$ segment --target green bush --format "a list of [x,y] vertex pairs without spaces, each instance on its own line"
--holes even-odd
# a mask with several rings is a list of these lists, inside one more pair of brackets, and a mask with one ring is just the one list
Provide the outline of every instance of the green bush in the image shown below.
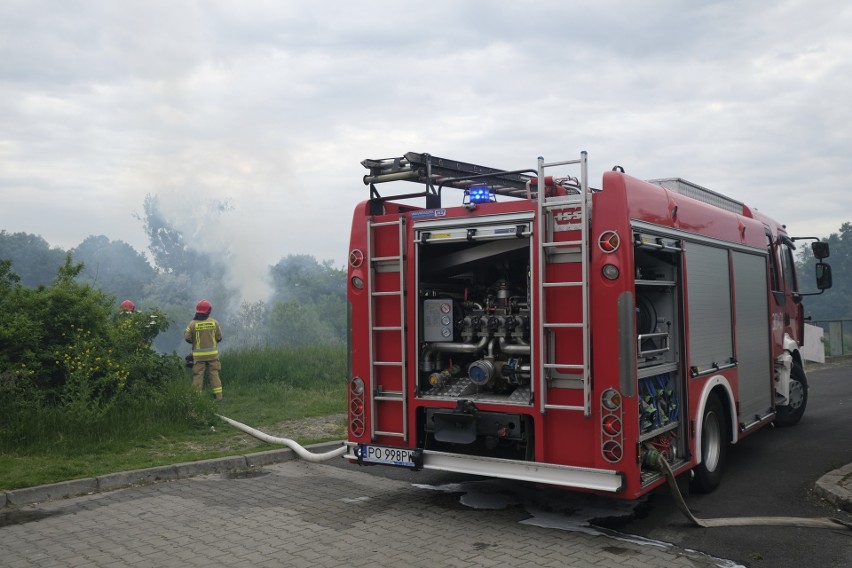
[[346,412],[346,348],[343,344],[305,345],[230,352],[222,354],[225,401],[220,403],[192,389],[190,373],[179,356],[158,354],[150,344],[169,325],[157,309],[139,313],[113,313],[114,299],[75,281],[82,265],[72,266],[69,257],[52,285],[33,289],[20,286],[8,263],[0,261],[0,337],[5,348],[0,353],[0,490],[143,467],[213,457],[264,445],[256,441],[235,451],[227,442],[246,435],[221,423],[219,413],[258,427],[310,416],[326,416]]
[[83,265],[73,265],[69,255],[52,285],[29,288],[21,286],[8,261],[0,261],[0,321],[5,322],[0,333],[4,348],[0,353],[0,441],[7,447],[26,443],[40,432],[74,432],[79,422],[89,424],[107,416],[114,407],[135,397],[157,396],[167,382],[183,378],[181,360],[173,355],[160,355],[151,348],[151,340],[168,326],[168,321],[155,310],[147,313],[112,313],[114,299],[86,285],[77,284],[76,279]]

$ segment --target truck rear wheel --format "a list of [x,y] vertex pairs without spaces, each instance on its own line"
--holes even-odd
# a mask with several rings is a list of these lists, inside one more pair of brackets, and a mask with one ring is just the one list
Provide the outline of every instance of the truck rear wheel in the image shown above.
[[791,426],[797,424],[801,419],[806,409],[808,397],[808,388],[806,376],[801,366],[797,364],[793,364],[791,370],[789,396],[789,404],[777,407],[775,423],[779,426]]
[[728,443],[727,438],[727,428],[722,404],[717,394],[711,394],[707,401],[702,419],[701,448],[701,462],[693,470],[694,476],[691,482],[691,487],[695,492],[706,493],[711,492],[719,486],[725,461]]

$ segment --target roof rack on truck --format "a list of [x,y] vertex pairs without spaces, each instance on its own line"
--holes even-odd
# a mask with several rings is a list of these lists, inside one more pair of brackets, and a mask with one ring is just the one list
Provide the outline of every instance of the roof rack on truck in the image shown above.
[[[426,208],[441,208],[441,191],[445,186],[465,190],[478,183],[486,183],[494,194],[521,198],[535,196],[535,190],[530,188],[536,181],[535,169],[526,169],[507,171],[438,157],[425,153],[410,152],[401,157],[382,159],[367,159],[360,163],[371,172],[363,178],[364,184],[370,186],[371,201],[382,202],[394,199],[404,199],[426,196]],[[391,196],[380,196],[375,184],[399,180],[410,181],[426,185],[425,191]]]

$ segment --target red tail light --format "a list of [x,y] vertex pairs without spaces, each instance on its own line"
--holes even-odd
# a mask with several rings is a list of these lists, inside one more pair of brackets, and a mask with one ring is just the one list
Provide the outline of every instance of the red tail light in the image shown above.
[[364,411],[364,395],[365,385],[363,380],[359,377],[354,377],[350,383],[349,423],[349,431],[352,437],[358,438],[363,436],[365,432]]
[[603,418],[602,427],[605,433],[611,436],[617,436],[621,431],[621,422],[619,418],[613,415],[610,415]]

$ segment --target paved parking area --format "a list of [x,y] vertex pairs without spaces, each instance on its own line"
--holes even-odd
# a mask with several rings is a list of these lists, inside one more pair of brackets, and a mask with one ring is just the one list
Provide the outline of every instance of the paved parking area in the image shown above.
[[529,515],[521,508],[511,507],[500,510],[476,510],[460,504],[458,494],[419,488],[407,483],[322,464],[288,461],[234,473],[215,473],[0,510],[0,562],[3,566],[183,567],[199,566],[268,567],[338,567],[361,566],[450,567],[491,566],[674,567],[735,566],[731,564],[661,543],[647,544],[579,532],[543,528],[519,523]]

